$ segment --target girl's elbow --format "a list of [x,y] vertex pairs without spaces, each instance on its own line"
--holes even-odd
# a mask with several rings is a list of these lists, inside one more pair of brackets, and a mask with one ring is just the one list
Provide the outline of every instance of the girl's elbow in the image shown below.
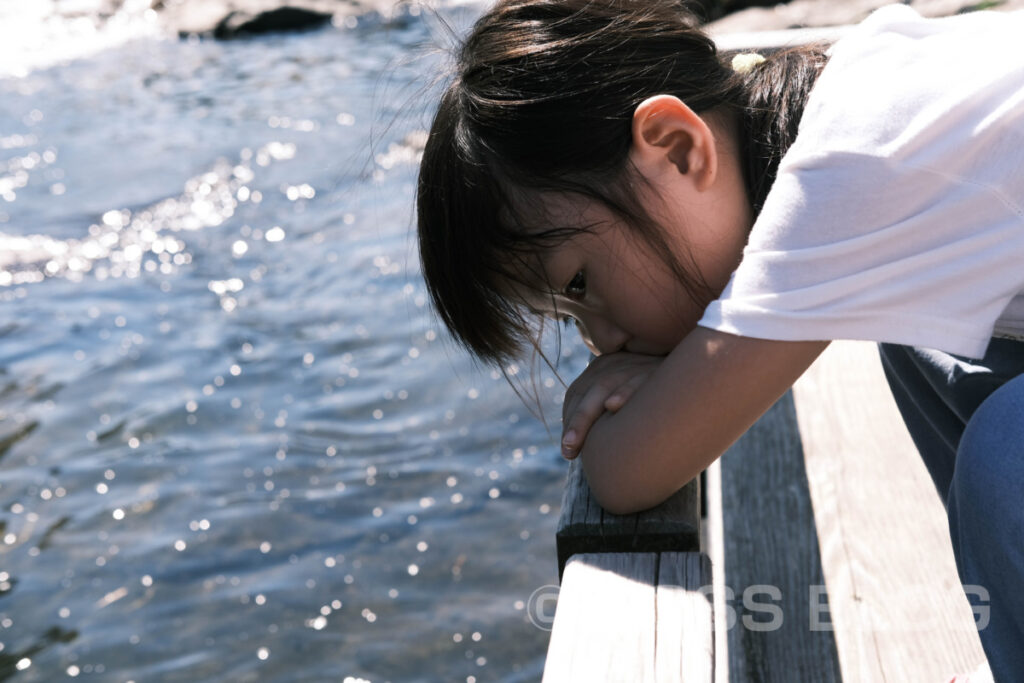
[[606,512],[616,515],[627,515],[637,513],[647,509],[653,506],[617,496],[604,498],[597,496],[598,502]]
[[661,501],[650,498],[649,493],[627,481],[621,474],[617,475],[593,461],[597,458],[587,458],[588,453],[582,454],[584,470],[591,493],[600,506],[607,512],[618,515],[627,515],[642,511],[654,506]]
[[627,515],[640,512],[655,506],[662,501],[642,495],[635,495],[627,489],[612,487],[601,487],[595,491],[592,485],[593,495],[599,504],[606,512],[617,515]]
[[[593,497],[606,512],[619,515],[627,515],[647,510],[657,506],[669,498],[686,483],[699,474],[701,467],[692,471],[688,466],[682,469],[657,467],[650,462],[644,463],[622,451],[615,449],[613,444],[602,443],[589,449],[585,447],[580,455],[585,475]],[[679,457],[663,458],[678,465],[682,463]]]
[[595,482],[593,478],[588,476],[588,484],[595,499],[606,512],[617,515],[628,515],[648,510],[657,506],[672,496],[681,486],[664,487],[656,485],[644,486],[637,485],[631,486],[627,483],[621,482]]

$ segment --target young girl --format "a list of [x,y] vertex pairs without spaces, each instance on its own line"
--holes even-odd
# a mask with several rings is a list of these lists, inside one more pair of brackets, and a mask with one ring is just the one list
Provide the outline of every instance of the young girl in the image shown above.
[[606,509],[622,514],[656,505],[704,469],[783,394],[833,338],[881,341],[886,371],[901,411],[946,505],[960,579],[987,592],[991,619],[980,635],[997,681],[1024,681],[1024,293],[1024,51],[1024,15],[986,13],[927,21],[905,6],[884,7],[828,50],[816,47],[782,52],[760,62],[721,55],[680,5],[646,0],[503,0],[478,21],[461,50],[453,80],[442,97],[424,154],[418,187],[418,224],[423,271],[436,309],[456,339],[481,358],[501,365],[539,345],[543,317],[572,319],[597,358],[566,392],[562,445],[566,457],[581,457],[591,488]]

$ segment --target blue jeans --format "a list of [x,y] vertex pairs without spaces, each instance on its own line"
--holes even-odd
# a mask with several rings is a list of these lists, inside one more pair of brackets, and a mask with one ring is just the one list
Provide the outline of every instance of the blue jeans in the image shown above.
[[970,360],[935,351],[885,344],[880,345],[883,368],[901,414],[946,507],[952,544],[959,576],[976,615],[982,643],[996,682],[1024,682],[1024,342],[993,338],[984,359]]

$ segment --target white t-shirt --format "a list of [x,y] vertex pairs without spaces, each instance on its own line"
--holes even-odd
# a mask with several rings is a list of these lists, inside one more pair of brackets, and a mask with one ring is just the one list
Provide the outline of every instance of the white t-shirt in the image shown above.
[[782,340],[861,339],[935,348],[970,357],[982,357],[992,334],[1024,337],[1024,13],[981,12],[940,19],[924,19],[904,5],[881,8],[832,47],[830,59],[811,92],[795,142],[780,163],[778,177],[753,228],[741,262],[720,298],[708,307],[699,325],[746,336]]

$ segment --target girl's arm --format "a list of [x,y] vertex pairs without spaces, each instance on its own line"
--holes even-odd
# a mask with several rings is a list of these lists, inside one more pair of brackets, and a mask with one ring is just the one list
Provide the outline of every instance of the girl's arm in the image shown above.
[[[603,507],[612,513],[625,514],[649,508],[663,501],[706,468],[732,444],[790,387],[827,345],[826,341],[786,342],[741,337],[699,327],[689,334],[666,358],[619,411],[605,413],[582,433],[586,437],[580,454],[589,485]],[[586,420],[573,415],[565,423],[566,431]]]

